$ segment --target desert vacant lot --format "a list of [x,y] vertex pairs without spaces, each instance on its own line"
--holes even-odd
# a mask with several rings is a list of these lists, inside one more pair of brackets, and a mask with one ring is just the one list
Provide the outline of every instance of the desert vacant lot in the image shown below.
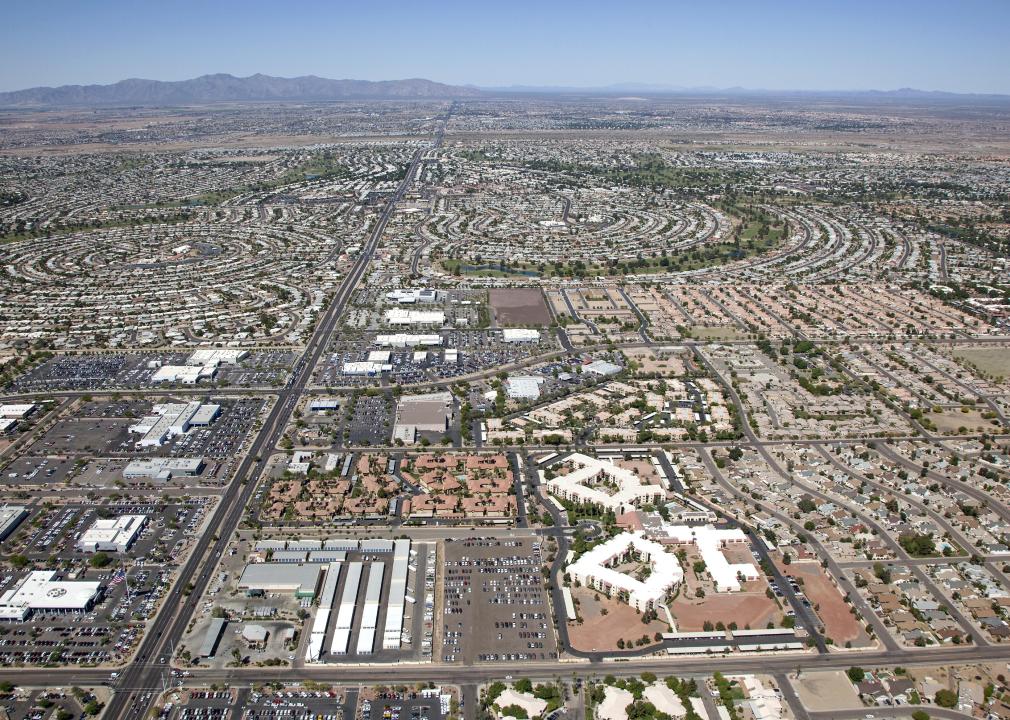
[[1004,347],[958,347],[952,352],[956,358],[964,360],[973,365],[983,372],[1003,380],[1010,375],[1010,348]]
[[850,682],[843,671],[830,671],[828,672],[803,672],[800,678],[794,684],[796,691],[807,710],[823,712],[863,708],[862,703]]
[[984,419],[979,411],[972,409],[967,414],[957,409],[947,409],[942,413],[930,413],[927,417],[933,421],[940,433],[957,433],[963,430],[970,432],[985,432],[993,427],[989,420]]
[[840,592],[825,574],[817,562],[794,562],[790,565],[777,564],[782,572],[802,579],[804,592],[815,606],[817,615],[824,624],[825,634],[839,646],[844,646],[848,641],[854,647],[865,647],[872,644],[861,624],[851,612]]
[[579,614],[583,621],[581,624],[570,622],[568,628],[570,642],[575,649],[586,651],[613,651],[618,649],[618,639],[624,639],[630,649],[635,641],[647,635],[653,645],[655,633],[664,633],[670,630],[668,624],[661,620],[654,620],[646,624],[641,621],[641,614],[628,605],[584,587],[572,589],[573,598],[578,602]]
[[489,302],[499,325],[506,326],[545,326],[550,324],[550,315],[541,290],[537,288],[515,288],[513,289],[493,289],[489,291]]
[[742,339],[747,337],[747,333],[733,326],[693,326],[689,328],[691,336],[699,340],[716,341],[724,341]]

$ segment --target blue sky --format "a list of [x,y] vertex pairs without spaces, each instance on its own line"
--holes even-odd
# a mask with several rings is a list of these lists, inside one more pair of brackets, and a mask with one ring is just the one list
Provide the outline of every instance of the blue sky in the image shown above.
[[238,0],[45,0],[5,3],[0,38],[0,91],[40,85],[106,83],[132,76],[176,81],[208,73],[303,75],[374,80],[419,77],[456,84],[497,85],[523,84],[591,86],[630,81],[676,85],[792,89],[893,89],[899,87],[1010,94],[1010,0],[867,0],[743,1],[620,0],[571,2],[394,0],[318,2]]

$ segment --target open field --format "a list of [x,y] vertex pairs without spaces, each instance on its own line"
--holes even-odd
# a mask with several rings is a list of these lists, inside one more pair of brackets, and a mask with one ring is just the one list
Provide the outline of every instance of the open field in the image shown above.
[[825,634],[838,645],[843,647],[850,642],[853,647],[865,647],[871,643],[863,627],[851,612],[848,604],[818,564],[809,562],[794,562],[788,566],[781,565],[779,569],[803,580],[802,589],[815,607],[817,615],[824,624]]
[[953,350],[954,357],[965,361],[982,372],[998,379],[1004,379],[1010,376],[1010,349],[1003,347],[958,347]]
[[670,631],[667,623],[661,620],[655,620],[642,624],[640,614],[626,604],[614,599],[608,598],[585,588],[580,588],[573,591],[573,598],[579,602],[579,613],[583,623],[569,623],[568,630],[572,647],[584,651],[612,651],[618,649],[618,640],[624,640],[628,647],[634,647],[633,642],[647,636],[651,644],[654,640],[654,634]]
[[499,325],[504,326],[547,326],[550,322],[550,315],[541,290],[531,288],[527,289],[498,289],[489,291],[489,301]]

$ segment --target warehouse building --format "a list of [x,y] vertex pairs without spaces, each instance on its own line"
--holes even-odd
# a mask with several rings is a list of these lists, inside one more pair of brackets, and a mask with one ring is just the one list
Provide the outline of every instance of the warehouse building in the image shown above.
[[194,385],[205,379],[212,379],[216,374],[217,366],[164,365],[157,369],[151,378],[151,383],[179,383],[189,385]]
[[324,412],[335,411],[340,408],[340,399],[333,397],[327,397],[323,398],[317,398],[310,401],[309,408],[309,412]]
[[291,593],[298,599],[315,599],[323,563],[298,563],[264,562],[262,563],[251,563],[246,566],[239,580],[238,589],[243,590],[250,594],[261,594],[269,592],[284,593]]
[[431,311],[409,310],[397,308],[388,310],[384,313],[387,324],[398,326],[435,325],[442,326],[445,321],[445,313],[441,311]]
[[18,622],[23,622],[35,611],[50,613],[84,613],[89,611],[101,597],[102,587],[98,581],[65,581],[58,579],[56,571],[44,570],[30,572],[10,589],[0,595],[0,620]]
[[340,575],[340,562],[333,562],[326,566],[326,573],[319,599],[319,608],[316,612],[311,629],[305,658],[307,662],[318,662],[321,658],[325,644],[325,637],[335,601],[337,587]]
[[307,561],[308,553],[303,550],[274,550],[271,556],[271,562],[278,563],[303,563]]
[[364,361],[350,362],[344,362],[342,366],[342,372],[344,375],[357,376],[375,376],[392,370],[392,365],[388,363],[379,363]]
[[168,480],[174,477],[198,477],[205,467],[204,458],[150,458],[133,460],[124,468],[123,475],[125,479],[133,479],[150,478],[160,480]]
[[190,419],[188,424],[192,427],[205,427],[210,425],[220,414],[221,410],[221,406],[217,404],[202,404],[194,415]]
[[510,376],[506,381],[506,393],[509,398],[515,400],[534,400],[540,397],[540,386],[544,382],[544,378],[527,375],[519,375],[515,376]]
[[98,518],[81,536],[77,543],[77,549],[82,552],[90,553],[103,552],[126,552],[136,539],[146,524],[147,515],[123,515],[113,518]]
[[502,329],[503,337],[503,341],[509,343],[524,343],[539,342],[540,338],[540,331],[533,329],[509,328]]
[[330,653],[336,655],[343,655],[347,653],[357,606],[357,598],[362,572],[363,562],[349,562],[345,575],[345,582],[337,617],[333,640],[331,644]]
[[415,444],[420,433],[445,433],[449,428],[453,412],[452,407],[453,399],[451,393],[441,392],[421,395],[401,397],[397,405],[393,431],[394,442],[398,439],[407,444]]
[[383,632],[383,650],[395,650],[401,647],[407,577],[409,564],[411,540],[407,539],[399,539],[394,541],[394,551],[390,583],[388,591],[385,624]]
[[598,375],[604,377],[609,377],[620,373],[623,369],[621,366],[604,360],[596,360],[584,366],[583,370],[588,373]]
[[2,541],[12,534],[28,515],[28,510],[23,506],[4,506],[0,508],[0,541]]
[[193,426],[210,424],[220,413],[220,405],[204,405],[199,402],[190,402],[185,404],[179,403],[158,404],[152,408],[153,414],[145,417],[129,427],[129,431],[143,436],[138,442],[138,447],[158,447],[168,438],[186,434]]
[[394,550],[394,541],[390,539],[375,538],[373,539],[362,539],[359,545],[359,549],[362,554],[383,553],[392,553]]
[[195,366],[222,365],[236,365],[247,357],[249,353],[245,350],[233,348],[208,348],[195,350],[186,361],[187,365]]
[[29,417],[37,409],[37,405],[33,404],[0,404],[0,418],[6,419],[23,420]]
[[443,338],[437,334],[388,334],[378,335],[375,339],[375,344],[381,347],[403,348],[410,347],[433,346],[441,346],[443,342]]
[[361,615],[357,646],[357,655],[372,654],[374,650],[376,630],[382,588],[385,572],[385,563],[376,561],[370,564],[369,575],[364,604]]
[[439,291],[432,289],[399,289],[386,293],[387,300],[401,304],[431,304],[436,302],[440,299],[440,295]]
[[209,626],[198,654],[199,658],[212,658],[215,654],[226,625],[228,620],[224,618],[213,618]]

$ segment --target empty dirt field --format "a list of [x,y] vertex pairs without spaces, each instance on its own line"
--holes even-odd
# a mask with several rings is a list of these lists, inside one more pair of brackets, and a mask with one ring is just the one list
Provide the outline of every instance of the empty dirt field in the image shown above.
[[863,705],[851,683],[843,671],[814,672],[804,671],[800,677],[793,681],[793,685],[805,708],[809,711],[824,712],[857,709],[861,709]]
[[637,373],[644,375],[660,374],[665,375],[677,375],[684,374],[686,354],[677,352],[657,353],[650,349],[629,349],[624,352],[628,358],[637,364]]
[[993,425],[991,421],[983,418],[979,411],[972,409],[967,414],[957,409],[948,409],[941,413],[930,412],[927,416],[936,426],[939,433],[956,434],[963,431],[972,432],[983,432],[992,431]]
[[999,379],[1004,379],[1010,376],[1010,348],[994,346],[990,347],[958,347],[953,350],[953,356],[975,367],[981,372]]
[[802,580],[802,588],[804,593],[816,609],[816,613],[825,626],[825,635],[831,638],[836,645],[843,646],[848,642],[854,647],[865,647],[871,644],[870,640],[861,624],[851,612],[842,595],[816,562],[794,562],[788,566],[778,563],[780,571]]
[[514,288],[510,289],[493,289],[489,291],[489,303],[499,326],[546,326],[550,324],[551,317],[541,290],[537,288]]
[[743,339],[748,336],[747,332],[733,326],[694,326],[689,328],[689,333],[691,337],[701,340],[714,341],[723,341]]
[[[577,602],[579,615],[583,623],[568,622],[569,639],[573,648],[584,651],[595,651],[618,650],[617,640],[623,639],[633,647],[633,642],[647,635],[652,643],[655,633],[669,632],[670,628],[667,623],[661,620],[654,620],[647,624],[641,623],[641,615],[632,607],[615,599],[608,598],[584,587],[572,589],[573,600]],[[599,595],[600,601],[594,600]]]
[[708,594],[703,598],[687,598],[682,595],[672,602],[669,606],[677,625],[677,630],[683,632],[703,630],[706,620],[714,625],[720,622],[727,626],[734,622],[739,629],[759,629],[766,628],[769,621],[780,620],[776,625],[781,625],[781,614],[777,606],[762,593],[730,593]]

